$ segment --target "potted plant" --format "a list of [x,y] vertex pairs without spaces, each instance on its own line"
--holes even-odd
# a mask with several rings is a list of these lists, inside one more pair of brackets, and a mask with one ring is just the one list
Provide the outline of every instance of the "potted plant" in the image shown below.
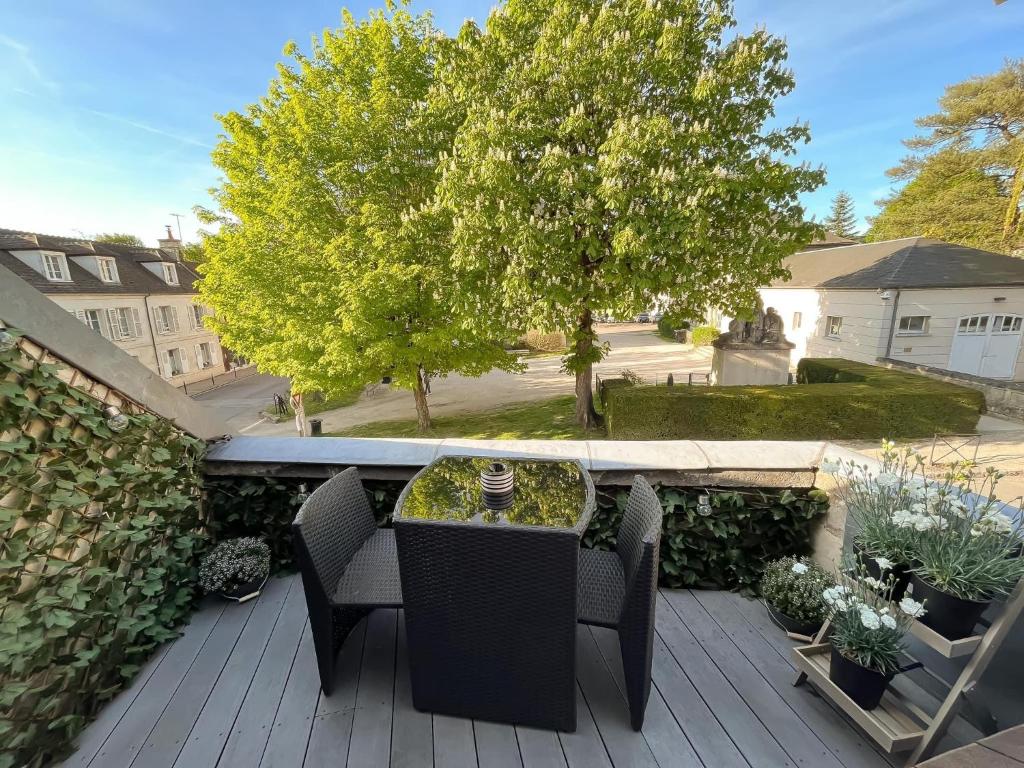
[[784,557],[771,562],[765,569],[760,584],[760,590],[770,616],[774,621],[788,632],[811,637],[817,634],[825,618],[826,608],[821,599],[822,591],[835,584],[834,578],[822,568],[806,558]]
[[902,598],[897,606],[887,600],[891,592],[879,592],[877,584],[865,580],[867,570],[860,566],[847,581],[849,586],[837,585],[824,590],[822,596],[831,624],[831,650],[829,678],[860,707],[867,710],[877,707],[888,684],[896,674],[914,666],[900,667],[900,657],[904,650],[904,638],[912,620],[925,614],[924,606],[908,597]]
[[923,464],[923,458],[909,447],[899,452],[892,441],[883,440],[880,472],[872,472],[866,464],[827,458],[822,462],[821,469],[834,475],[837,483],[835,495],[845,504],[853,529],[853,551],[856,559],[870,577],[891,587],[890,596],[895,602],[902,598],[910,581],[910,568],[914,558],[914,548],[918,533],[917,529],[901,515],[913,504],[924,498],[927,481],[917,473]]
[[914,598],[928,600],[929,612],[922,622],[952,641],[972,635],[979,619],[992,600],[1007,597],[1024,575],[1024,559],[1020,555],[1020,530],[1003,513],[994,493],[1000,474],[991,468],[976,490],[969,481],[964,485],[957,485],[958,474],[953,469],[942,483],[934,485],[926,502],[908,514],[920,531],[912,580]]
[[263,541],[252,537],[242,537],[223,541],[204,557],[199,568],[199,583],[206,593],[217,593],[226,598],[242,602],[258,595],[269,575],[270,567],[270,549]]

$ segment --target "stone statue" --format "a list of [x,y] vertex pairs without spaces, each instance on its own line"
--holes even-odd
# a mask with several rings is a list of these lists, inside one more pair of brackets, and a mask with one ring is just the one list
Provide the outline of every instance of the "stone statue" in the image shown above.
[[734,345],[738,344],[753,345],[776,345],[788,343],[784,335],[784,328],[782,319],[776,310],[772,307],[764,310],[759,300],[753,319],[743,320],[736,318],[730,321],[728,332],[719,338],[719,345]]
[[762,330],[761,337],[758,343],[765,344],[777,344],[784,339],[783,323],[782,319],[773,307],[768,307],[762,321]]

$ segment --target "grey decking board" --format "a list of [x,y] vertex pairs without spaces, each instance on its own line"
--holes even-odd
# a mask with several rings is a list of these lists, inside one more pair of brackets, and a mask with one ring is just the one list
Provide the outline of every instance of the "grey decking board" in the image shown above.
[[331,768],[345,764],[349,747],[365,639],[366,621],[357,626],[346,640],[339,654],[336,666],[333,692],[329,697],[320,692],[303,764],[304,768]]
[[218,768],[252,768],[260,762],[271,731],[305,623],[307,614],[304,594],[300,583],[295,583],[290,590],[271,636],[236,717],[221,754]]
[[789,705],[807,726],[847,768],[879,768],[889,763],[874,747],[869,740],[836,716],[836,712],[822,699],[792,685],[794,677],[792,667],[781,659],[777,653],[737,610],[734,603],[715,592],[702,592],[695,591],[693,595],[737,647],[750,661],[754,667]]
[[475,741],[472,720],[443,715],[433,714],[433,763],[436,768],[473,768],[477,765]]
[[174,764],[183,768],[215,768],[236,716],[251,682],[292,585],[293,579],[271,579],[255,602],[250,616],[233,650]]
[[296,652],[293,658],[287,683],[281,697],[274,723],[260,762],[260,768],[294,768],[303,764],[317,706],[320,682],[311,629],[308,621],[305,626]]
[[677,663],[660,636],[656,636],[654,643],[654,659],[652,671],[652,683],[664,699],[670,710],[703,763],[710,768],[749,768],[749,764]]
[[[657,688],[652,685],[647,705],[642,733],[659,765],[663,768],[702,768],[703,764],[666,704]],[[591,626],[591,632],[621,695],[626,699],[626,689],[620,654],[618,633],[614,630]],[[628,718],[628,706],[625,713]]]
[[194,726],[198,716],[227,662],[254,608],[254,601],[241,604],[227,603],[221,616],[206,642],[164,710],[132,764],[133,768],[171,768]]
[[810,730],[773,687],[758,673],[756,669],[689,591],[677,591],[670,596],[668,601],[725,676],[792,759],[805,768],[844,768],[841,763],[815,733]]
[[659,766],[642,734],[633,731],[630,725],[626,701],[619,691],[588,628],[581,626],[577,633],[577,674],[586,700],[613,764],[624,766]]
[[750,709],[737,691],[733,688],[668,603],[665,594],[669,591],[665,590],[659,593],[656,617],[657,631],[670,652],[693,686],[749,763],[755,768],[776,768],[795,764]]
[[75,752],[59,764],[64,768],[85,768],[99,751],[110,734],[141,692],[164,658],[173,641],[169,641],[160,646],[131,682],[129,686],[120,692],[101,708],[96,718],[76,739]]
[[150,677],[139,694],[111,732],[101,748],[89,764],[97,768],[105,766],[128,766],[145,743],[146,739],[213,630],[224,610],[224,603],[213,603],[194,615],[183,636],[176,641],[167,652],[163,661]]
[[418,711],[413,707],[408,666],[408,652],[406,640],[404,612],[398,610],[396,640],[396,662],[390,764],[392,768],[417,768],[424,765],[424,757],[429,756],[428,766],[433,760],[433,732],[432,717],[430,713]]
[[564,768],[566,764],[566,757],[563,753],[563,744],[559,742],[562,734],[555,732],[520,726],[516,726],[517,741],[524,766],[543,768]]
[[474,721],[473,726],[476,749],[477,763],[480,768],[523,768],[523,762],[520,755],[515,728],[511,725],[481,721]]
[[397,619],[396,610],[375,610],[368,616],[364,649],[348,756],[348,765],[354,768],[377,768],[388,764],[390,758],[395,670],[395,648]]
[[[550,759],[540,764],[546,766],[567,765],[571,768],[611,768],[612,763],[581,688],[577,679],[576,693],[577,729],[572,733],[559,733],[558,737],[564,757],[560,763],[556,754],[552,753]],[[519,734],[521,752],[526,765],[534,765],[526,760],[527,750],[522,729]],[[533,759],[537,754],[536,747],[531,745],[530,754]]]

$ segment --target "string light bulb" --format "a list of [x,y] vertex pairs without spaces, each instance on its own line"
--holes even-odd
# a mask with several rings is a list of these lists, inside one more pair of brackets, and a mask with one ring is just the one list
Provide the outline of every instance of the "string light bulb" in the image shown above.
[[103,411],[106,417],[106,424],[113,432],[121,432],[129,426],[130,422],[129,418],[117,406],[109,405],[104,407]]

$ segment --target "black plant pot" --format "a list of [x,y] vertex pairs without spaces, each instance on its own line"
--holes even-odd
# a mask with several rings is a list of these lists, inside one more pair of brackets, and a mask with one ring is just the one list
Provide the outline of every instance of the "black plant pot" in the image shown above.
[[893,674],[886,675],[867,668],[843,656],[836,648],[832,646],[829,673],[830,680],[834,683],[862,709],[869,710],[876,708],[880,702],[888,683],[893,679]]
[[[894,584],[890,599],[894,602],[900,601],[904,596],[911,579],[910,565],[902,563],[895,563],[889,572],[894,579]],[[882,571],[872,556],[856,543],[854,543],[853,550],[858,562],[864,566],[869,576],[879,580],[883,581]]]
[[780,625],[788,632],[814,638],[821,627],[821,622],[816,623],[808,623],[795,619],[780,611],[769,603],[766,603],[767,609],[770,615],[775,622]]
[[242,584],[232,589],[220,592],[221,596],[227,599],[239,602],[244,602],[259,595],[269,576],[266,576],[261,579],[253,580]]
[[925,601],[926,614],[918,620],[950,640],[961,639],[972,635],[979,620],[991,601],[980,602],[962,599],[941,591],[923,580],[916,574],[912,574],[913,598],[919,602]]

